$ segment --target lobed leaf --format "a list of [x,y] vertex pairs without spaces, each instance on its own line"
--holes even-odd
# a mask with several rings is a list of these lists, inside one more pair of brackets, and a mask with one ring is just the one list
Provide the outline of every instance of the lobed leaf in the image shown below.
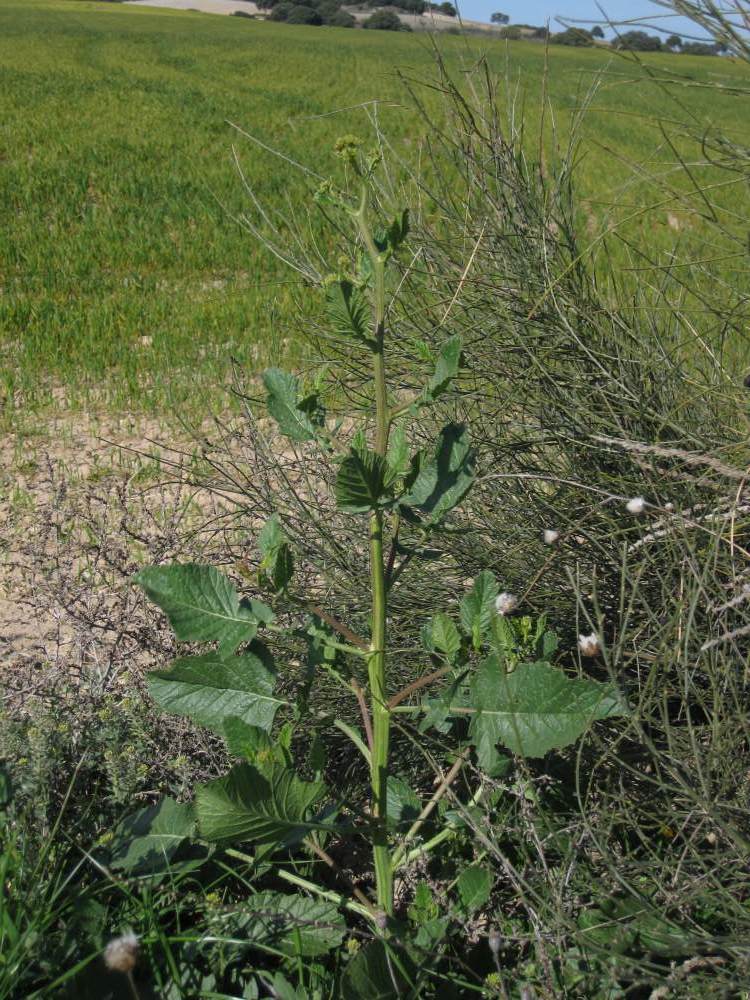
[[457,881],[457,888],[462,904],[469,912],[473,912],[486,904],[490,896],[493,883],[493,877],[490,869],[477,865],[472,865],[462,871]]
[[454,663],[461,647],[461,639],[458,629],[449,616],[443,613],[438,613],[425,627],[422,633],[423,641],[427,651],[431,653],[436,652],[442,654],[450,663]]
[[404,779],[396,776],[389,776],[387,788],[387,812],[389,823],[395,826],[404,825],[410,825],[419,815],[422,805],[419,797]]
[[406,476],[410,469],[409,452],[409,445],[403,425],[398,425],[391,435],[387,455],[387,468],[386,477],[387,485],[391,485],[398,479]]
[[136,574],[134,580],[166,614],[179,641],[219,641],[221,652],[232,652],[242,643],[248,642],[255,636],[258,623],[269,609],[262,605],[253,606],[241,600],[232,582],[212,566],[193,564],[171,564],[173,565],[148,567]]
[[166,712],[184,716],[222,735],[226,721],[235,716],[248,724],[270,731],[277,709],[286,702],[274,696],[275,676],[256,654],[249,652],[240,656],[222,657],[214,653],[177,659],[169,670],[150,672],[148,676],[149,693]]
[[153,805],[141,809],[127,817],[119,824],[109,845],[111,856],[108,867],[129,874],[151,874],[166,870],[173,856],[185,840],[195,835],[196,821],[192,803],[179,803],[168,796]]
[[397,1000],[401,997],[414,996],[413,987],[415,975],[414,963],[409,955],[393,940],[375,939],[370,941],[357,951],[345,968],[339,995],[347,1000]]
[[233,768],[228,775],[200,787],[196,795],[196,810],[201,836],[210,841],[250,840],[275,848],[298,843],[316,825],[308,820],[310,810],[326,791],[323,782],[305,782],[287,767],[275,764],[261,770],[251,764],[243,763]]
[[482,662],[472,685],[472,705],[477,714],[473,717],[470,730],[481,766],[494,765],[496,758],[496,745],[500,743],[518,755],[525,757],[542,757],[550,750],[567,746],[574,742],[597,720],[627,714],[627,707],[614,685],[583,678],[570,677],[560,670],[543,662],[519,664],[511,674],[506,671],[500,658],[493,654]]
[[287,894],[265,890],[247,898],[240,910],[223,915],[221,922],[233,939],[246,935],[248,945],[280,952],[290,957],[310,958],[322,955],[340,945],[346,932],[345,921],[333,903],[296,894]]

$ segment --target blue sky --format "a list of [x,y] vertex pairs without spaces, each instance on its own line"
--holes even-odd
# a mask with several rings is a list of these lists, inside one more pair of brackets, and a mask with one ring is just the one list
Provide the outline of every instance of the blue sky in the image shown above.
[[[596,0],[457,0],[462,14],[465,18],[488,21],[492,12],[499,10],[509,15],[512,23],[545,24],[549,19],[552,30],[561,30],[561,26],[555,22],[555,18],[602,20],[602,16],[597,7]],[[654,25],[660,25],[679,34],[702,35],[700,31],[686,19],[675,17],[664,18],[665,10],[647,0],[600,0],[601,6],[612,21],[646,18]]]

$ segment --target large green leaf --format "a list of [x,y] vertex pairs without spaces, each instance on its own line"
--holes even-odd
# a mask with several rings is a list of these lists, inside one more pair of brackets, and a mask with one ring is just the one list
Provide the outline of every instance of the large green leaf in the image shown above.
[[282,435],[299,442],[313,440],[316,436],[316,428],[307,412],[301,406],[299,400],[299,386],[298,379],[292,375],[277,368],[271,368],[264,372],[262,378],[267,394],[267,410],[276,422]]
[[432,454],[422,454],[416,459],[412,483],[399,501],[402,506],[414,508],[427,515],[428,522],[436,524],[462,500],[474,482],[475,474],[475,457],[470,445],[469,433],[464,425],[451,423],[445,426],[440,433]]
[[175,853],[185,840],[195,835],[196,821],[192,803],[179,803],[168,796],[151,806],[146,807],[127,817],[116,828],[114,837],[108,845],[110,853],[109,868],[131,874],[152,874],[166,869]]
[[259,618],[250,604],[241,600],[231,581],[212,566],[193,564],[171,564],[173,565],[148,567],[137,574],[134,578],[151,600],[165,612],[179,641],[218,641],[222,652],[232,652],[242,643],[250,641],[256,633]]
[[481,646],[482,640],[489,630],[495,614],[495,601],[499,592],[498,584],[492,572],[485,570],[477,575],[470,590],[461,601],[460,614],[461,622],[467,634],[471,637],[473,646],[477,651]]
[[267,846],[288,846],[301,840],[315,824],[309,821],[309,812],[326,790],[323,782],[304,782],[289,769],[278,764],[261,770],[250,764],[239,764],[228,775],[200,787],[196,794],[196,809],[201,836],[211,841],[252,840]]
[[270,731],[276,711],[284,702],[274,696],[275,676],[256,654],[249,652],[243,655],[222,657],[214,653],[177,659],[169,670],[150,672],[148,676],[149,691],[156,702],[167,712],[187,716],[197,723],[223,735],[225,722],[232,717],[236,717],[251,725]]
[[551,749],[564,747],[574,742],[597,720],[627,714],[627,708],[614,685],[581,678],[573,678],[547,663],[524,663],[508,674],[499,656],[491,655],[480,666],[472,686],[472,706],[476,712],[471,725],[471,735],[476,747],[480,765],[494,766],[496,746],[500,743],[515,753],[525,757],[542,757]]
[[335,492],[338,509],[348,513],[362,513],[376,508],[383,499],[386,465],[384,459],[373,451],[352,449],[349,454],[341,463],[336,479]]
[[296,894],[265,891],[245,899],[240,910],[222,915],[220,919],[223,932],[235,939],[245,937],[249,946],[280,952],[290,957],[312,958],[323,954],[340,945],[346,932],[345,921],[333,903]]
[[339,280],[328,286],[326,295],[329,318],[334,332],[342,336],[365,342],[369,342],[368,331],[369,310],[367,300],[363,292],[349,280]]

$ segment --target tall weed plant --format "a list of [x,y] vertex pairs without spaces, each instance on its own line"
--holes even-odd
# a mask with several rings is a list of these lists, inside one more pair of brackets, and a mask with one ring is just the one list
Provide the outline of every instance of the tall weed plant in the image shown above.
[[[606,270],[607,248],[621,233],[586,234],[575,192],[576,144],[560,151],[524,134],[512,100],[481,63],[458,86],[438,57],[431,90],[443,96],[441,116],[431,117],[416,81],[408,81],[431,138],[429,162],[404,190],[393,185],[387,142],[371,154],[349,136],[338,144],[343,172],[315,193],[331,234],[328,246],[270,242],[318,288],[326,318],[304,317],[313,362],[294,374],[272,369],[236,385],[247,412],[204,445],[205,484],[237,504],[226,530],[225,567],[194,563],[143,567],[136,580],[170,622],[184,655],[147,678],[155,704],[221,738],[233,763],[227,774],[131,814],[87,854],[87,877],[71,866],[68,893],[92,889],[115,939],[100,959],[73,951],[52,987],[92,997],[104,982],[140,996],[414,997],[447,996],[737,997],[750,981],[747,905],[748,797],[747,665],[748,555],[747,442],[742,290],[684,243],[669,268],[632,245],[633,272]],[[693,177],[709,167],[746,180],[748,162],[741,145],[676,114],[671,124],[705,161],[674,160]],[[722,255],[742,228],[698,180],[693,197],[712,217]],[[679,11],[718,31],[714,7],[679,3]],[[17,823],[9,790],[0,820],[10,843]],[[660,78],[653,85],[680,95],[685,82]],[[15,934],[15,970],[28,945]],[[0,927],[8,943],[19,920]]]

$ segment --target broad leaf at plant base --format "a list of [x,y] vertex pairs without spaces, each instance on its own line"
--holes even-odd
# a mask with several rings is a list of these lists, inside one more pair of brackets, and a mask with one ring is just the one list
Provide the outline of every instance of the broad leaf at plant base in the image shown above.
[[200,787],[196,795],[196,812],[201,836],[210,841],[251,840],[266,846],[289,846],[299,842],[317,825],[310,818],[310,810],[325,792],[324,782],[305,782],[288,768],[275,764],[262,770],[250,764],[239,764],[227,775]]
[[470,732],[476,747],[480,766],[493,765],[498,742],[522,757],[542,757],[550,750],[567,746],[580,737],[594,721],[627,714],[627,708],[615,686],[587,679],[570,677],[560,670],[543,662],[519,664],[512,673],[508,673],[498,655],[491,655],[481,663],[472,685],[472,706],[476,713],[472,720]]
[[222,733],[229,753],[234,757],[242,758],[262,769],[270,765],[274,761],[285,766],[291,766],[290,756],[284,740],[284,727],[273,739],[268,730],[247,723],[238,717],[233,716],[225,719],[222,729]]
[[[250,641],[256,633],[260,618],[249,603],[242,601],[231,581],[212,566],[192,564],[171,564],[173,565],[147,567],[133,578],[143,589],[149,598],[165,612],[178,640],[187,642],[218,641],[222,652],[233,652],[239,645]],[[270,609],[258,606],[270,615]]]
[[110,853],[109,868],[129,874],[143,874],[159,872],[167,869],[171,860],[178,849],[187,839],[195,836],[196,820],[192,803],[180,803],[167,796],[153,805],[142,809],[122,820],[116,829],[112,840],[107,846]]
[[150,672],[148,676],[149,693],[164,710],[173,714],[184,715],[222,735],[226,720],[233,716],[248,724],[270,731],[276,711],[286,702],[274,696],[275,676],[255,653],[249,652],[239,656],[222,657],[214,653],[177,659],[169,670]]
[[222,933],[236,939],[246,938],[248,946],[296,957],[312,958],[324,954],[340,945],[346,932],[346,925],[335,904],[324,900],[312,899],[301,895],[264,891],[249,897],[243,904],[241,910],[220,915],[217,922]]

